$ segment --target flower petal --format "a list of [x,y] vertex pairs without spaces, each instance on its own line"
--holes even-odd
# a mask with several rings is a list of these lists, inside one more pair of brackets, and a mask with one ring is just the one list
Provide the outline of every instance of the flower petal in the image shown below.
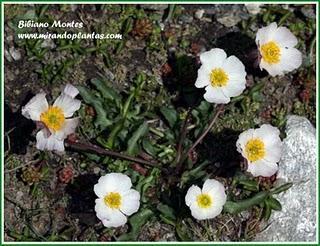
[[195,83],[195,85],[197,88],[201,88],[206,86],[210,84],[210,72],[203,64],[198,71],[198,75],[197,79]]
[[233,97],[238,96],[245,90],[246,86],[246,80],[244,79],[240,80],[229,80],[227,86],[221,88],[223,92],[223,94],[229,97]]
[[185,197],[185,201],[186,205],[190,207],[192,205],[195,203],[196,203],[197,196],[201,194],[201,190],[198,186],[194,185],[192,185],[188,190],[186,195]]
[[40,131],[39,131],[36,136],[37,144],[36,143],[36,148],[40,150],[45,150],[47,145],[48,137],[47,138],[46,133],[44,129]]
[[275,174],[278,170],[278,166],[277,164],[273,162],[269,162],[265,160],[260,160],[253,163],[250,163],[249,162],[247,171],[251,173],[254,177],[261,176],[265,177],[269,177]]
[[203,186],[202,191],[204,193],[208,193],[212,196],[213,200],[213,206],[216,206],[221,207],[225,204],[227,196],[226,197],[225,188],[219,181],[213,179],[209,179],[207,180],[206,180]]
[[271,65],[263,60],[262,58],[260,64],[260,66],[259,64],[261,70],[264,69],[272,76],[283,75],[284,73],[284,72],[280,66],[275,64],[276,65]]
[[255,129],[253,137],[259,138],[263,139],[263,141],[266,146],[266,148],[274,147],[275,146],[281,145],[281,140],[279,136],[280,134],[280,132],[278,128],[274,127],[269,124],[263,124],[260,128],[256,129]]
[[37,143],[36,148],[42,150],[48,150],[53,151],[55,150],[59,152],[63,152],[64,150],[64,141],[62,140],[57,139],[54,135],[51,135],[47,137],[47,134],[45,130],[42,130],[38,132],[36,136]]
[[282,154],[283,147],[281,142],[278,143],[278,144],[272,147],[267,147],[266,152],[264,159],[269,162],[273,162],[276,163],[280,161]]
[[102,221],[103,225],[106,227],[119,227],[125,225],[127,221],[127,217],[119,211],[117,210],[115,210],[115,211],[111,218],[104,218]]
[[46,94],[44,93],[40,93],[36,95],[26,104],[26,105],[22,107],[22,115],[26,116],[25,117],[34,121],[40,121],[40,115],[45,111],[48,109],[48,103],[46,99]]
[[70,96],[70,97],[75,98],[79,93],[78,89],[72,85],[71,84],[67,84],[64,89],[63,93]]
[[221,88],[215,88],[210,85],[206,87],[206,92],[204,95],[204,99],[209,102],[211,103],[224,104],[228,103],[230,102],[230,98],[226,96]]
[[277,28],[277,24],[274,22],[269,25],[265,27],[260,28],[257,33],[256,38],[256,44],[259,46],[264,44],[268,42],[273,39],[275,32],[276,34]]
[[241,61],[235,56],[231,56],[229,57],[228,57],[222,67],[227,73],[230,80],[231,79],[238,79],[240,76],[241,80],[245,79],[246,74],[245,67]]
[[296,37],[292,34],[288,28],[284,27],[278,27],[274,35],[273,39],[282,46],[288,47],[291,48],[297,45],[298,41]]
[[79,121],[79,117],[75,118],[69,119],[65,119],[64,125],[62,129],[54,133],[55,137],[58,139],[62,140],[66,138],[67,138],[67,136],[75,132],[75,130],[78,125]]
[[140,195],[138,191],[131,189],[130,190],[122,194],[122,202],[120,210],[124,214],[129,216],[138,211],[138,210],[140,206]]
[[74,113],[76,111],[80,108],[81,104],[81,101],[76,99],[74,99],[70,96],[63,93],[56,99],[55,103],[54,101],[54,106],[56,106],[60,107],[63,111],[66,118],[71,117]]
[[101,220],[105,218],[111,218],[114,210],[105,205],[103,198],[99,198],[95,200],[95,209],[94,207],[97,217]]
[[242,156],[246,158],[245,153],[244,154],[245,147],[248,141],[253,138],[255,130],[253,129],[248,129],[240,134],[236,143],[237,149],[238,152],[242,154]]
[[127,176],[123,174],[119,173],[109,173],[104,176],[100,177],[97,184],[95,185],[94,186],[94,191],[96,195],[100,198],[102,198],[109,192],[124,192],[130,190],[131,186],[132,186],[131,179]]
[[280,64],[277,64],[282,71],[287,72],[294,71],[292,70],[296,69],[301,66],[302,62],[302,53],[298,50],[295,48],[281,48],[281,57]]
[[207,214],[205,210],[206,209],[203,209],[199,207],[195,204],[193,204],[190,206],[191,214],[194,218],[198,220],[202,220],[207,219]]
[[205,52],[200,55],[200,60],[203,66],[204,66],[210,71],[214,68],[221,67],[227,57],[227,55],[223,49],[218,48],[214,48],[209,51]]
[[54,137],[54,135],[51,135],[48,139],[47,145],[47,149],[50,150],[54,151],[55,150],[59,152],[63,152],[64,150],[64,142],[63,140],[59,140]]
[[196,205],[197,204],[192,204],[190,208],[192,216],[198,220],[211,219],[215,217],[221,213],[223,208],[222,206],[215,206],[213,203],[213,206],[209,208],[201,208]]
[[118,227],[124,225],[127,221],[127,220],[126,216],[116,209],[111,209],[105,205],[103,199],[96,199],[96,202],[95,209],[97,217],[101,220],[105,227]]

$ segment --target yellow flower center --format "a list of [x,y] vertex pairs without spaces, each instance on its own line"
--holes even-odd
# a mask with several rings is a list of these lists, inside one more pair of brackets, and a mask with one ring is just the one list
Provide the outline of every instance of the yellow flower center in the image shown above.
[[200,208],[208,208],[212,206],[213,200],[210,195],[206,194],[201,194],[197,196],[197,203]]
[[121,205],[121,199],[122,201],[121,195],[117,192],[111,192],[109,193],[104,197],[104,201],[107,206],[112,209],[119,209]]
[[280,62],[280,60],[281,54],[279,45],[275,42],[273,41],[271,41],[261,46],[260,50],[262,58],[268,63],[271,64],[276,64]]
[[220,68],[216,68],[212,70],[210,74],[210,81],[212,86],[215,87],[221,87],[226,86],[229,79],[228,76],[224,70]]
[[48,110],[44,112],[40,115],[40,121],[43,122],[46,126],[48,128],[54,131],[58,131],[63,127],[65,120],[64,114],[62,109],[56,106],[49,106]]
[[265,145],[263,141],[261,139],[257,138],[256,139],[252,139],[247,142],[245,146],[245,153],[247,158],[250,162],[254,162],[264,158],[265,154],[266,154]]

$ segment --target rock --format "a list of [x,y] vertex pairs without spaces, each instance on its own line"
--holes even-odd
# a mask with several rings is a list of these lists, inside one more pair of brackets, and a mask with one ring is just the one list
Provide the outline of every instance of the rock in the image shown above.
[[216,20],[220,23],[227,27],[232,27],[239,23],[242,20],[248,19],[250,17],[249,16],[243,5],[223,5],[219,6],[214,14],[216,16]]
[[7,60],[7,61],[12,62],[13,60],[8,50],[6,49],[4,49],[4,55]]
[[279,199],[282,205],[282,211],[272,213],[270,220],[271,225],[264,231],[256,236],[256,241],[275,241],[280,242],[289,241],[310,241],[316,242],[316,199],[317,195],[316,190],[316,158],[317,154],[316,143],[316,131],[314,127],[306,118],[292,115],[287,117],[286,135],[288,136],[283,140],[284,145],[283,154],[279,164],[279,168],[278,179],[284,182],[293,182],[293,186],[287,191],[278,195],[277,199]]
[[99,174],[101,170],[99,167],[94,167],[93,171],[94,173],[95,174]]
[[235,25],[241,21],[241,18],[238,16],[233,16],[228,14],[219,18],[217,18],[217,21],[227,27],[231,27]]
[[312,5],[308,5],[304,6],[301,10],[301,11],[305,17],[309,18],[314,19],[316,18],[316,14],[314,9],[313,9]]
[[165,24],[163,23],[159,23],[159,28],[160,26],[161,31],[164,31],[165,27]]
[[140,7],[147,10],[162,11],[163,11],[168,8],[168,4],[141,4]]
[[15,47],[10,47],[9,50],[9,52],[12,58],[16,61],[20,60],[21,58],[21,54],[19,50],[14,48]]
[[196,11],[195,14],[194,13],[196,19],[201,19],[203,16],[205,12],[205,10],[201,9],[200,9]]
[[249,13],[250,14],[255,15],[259,13],[260,13],[261,9],[261,7],[259,7],[263,4],[245,4],[245,6],[247,10]]
[[70,4],[71,11],[74,12],[77,10],[78,6],[79,5],[74,4]]
[[51,223],[51,219],[49,214],[47,213],[41,214],[41,213],[32,217],[31,222],[32,226],[36,233],[42,236],[46,234],[50,229]]
[[174,228],[170,225],[158,222],[154,222],[150,221],[144,226],[143,226],[140,232],[138,237],[138,241],[153,241],[168,242],[177,241],[176,234],[175,236]]
[[9,35],[6,37],[6,41],[9,42],[13,42],[14,38],[13,35]]
[[188,23],[188,24],[192,23],[194,19],[193,16],[187,15],[183,15],[179,17],[179,24],[184,25],[182,24]]
[[56,46],[53,40],[51,39],[45,39],[41,44],[41,48],[48,48],[52,49],[56,47]]

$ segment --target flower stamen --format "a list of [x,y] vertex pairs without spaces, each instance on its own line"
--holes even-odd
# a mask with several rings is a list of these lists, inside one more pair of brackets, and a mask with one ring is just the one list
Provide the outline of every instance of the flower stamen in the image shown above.
[[226,86],[229,79],[228,76],[224,70],[220,68],[216,68],[212,70],[210,74],[210,81],[212,86],[215,87],[221,87]]
[[197,203],[200,208],[208,208],[212,206],[213,200],[210,195],[206,194],[201,194],[197,196]]
[[261,46],[260,50],[263,61],[264,60],[269,64],[276,64],[280,62],[280,60],[281,54],[279,45],[275,42],[273,41],[271,41]]
[[56,132],[57,131],[59,131],[63,126],[65,121],[65,117],[64,116],[63,111],[60,107],[54,106],[49,106],[48,110],[44,112],[40,115],[40,121],[45,124],[47,128]]
[[104,201],[107,206],[112,209],[118,209],[120,208],[122,199],[120,194],[117,192],[112,192],[108,193],[104,198]]
[[260,160],[264,157],[266,153],[265,146],[264,142],[261,139],[257,138],[256,139],[252,139],[247,142],[245,146],[245,151],[247,158],[250,162],[254,162]]

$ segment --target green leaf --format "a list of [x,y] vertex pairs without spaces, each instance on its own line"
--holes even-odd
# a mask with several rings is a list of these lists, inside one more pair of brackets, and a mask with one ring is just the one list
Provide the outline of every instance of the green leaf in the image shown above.
[[271,215],[272,210],[270,206],[267,202],[265,202],[265,206],[263,214],[263,218],[266,220],[270,220],[269,219]]
[[182,174],[180,183],[181,185],[182,186],[187,183],[190,181],[188,180],[196,180],[204,177],[207,173],[203,170],[202,169],[207,166],[210,162],[209,161],[205,161],[199,165],[195,168],[189,171],[186,171]]
[[157,210],[161,212],[160,217],[165,223],[175,226],[176,225],[175,220],[176,222],[176,216],[175,216],[173,208],[172,208],[165,204],[160,203],[159,205],[158,203]]
[[174,108],[169,108],[164,106],[160,108],[160,111],[165,118],[169,124],[170,127],[173,127],[175,124],[178,118],[178,114]]
[[133,26],[133,21],[131,17],[130,17],[128,18],[124,21],[124,22],[122,26],[122,31],[123,35],[128,33],[132,30]]
[[235,103],[242,100],[244,97],[243,95],[238,95],[240,96],[234,97],[230,100],[232,101],[230,102]]
[[262,87],[263,88],[265,84],[265,82],[262,82],[258,83],[252,87],[249,93],[250,96],[254,95],[252,94],[259,91],[261,91]]
[[136,88],[132,91],[124,104],[123,103],[122,114],[123,118],[126,118],[129,111],[129,109],[133,101],[140,93],[146,82],[145,77],[143,74],[139,74],[136,78],[135,81],[137,84]]
[[287,190],[292,187],[293,183],[287,183],[285,184],[284,184],[278,187],[274,188],[271,190],[269,191],[273,194],[278,194]]
[[280,211],[281,211],[282,207],[279,201],[276,199],[272,197],[270,197],[264,202],[267,203],[273,210]]
[[82,86],[77,86],[77,90],[78,89],[80,94],[86,103],[93,106],[97,114],[95,122],[95,124],[97,127],[101,127],[103,129],[112,124],[112,123],[107,117],[107,115],[105,109],[102,104],[101,100],[95,96],[86,88]]
[[84,153],[89,159],[95,161],[96,162],[100,161],[101,158],[102,157],[95,154],[89,153]]
[[117,122],[113,127],[110,133],[106,144],[105,147],[109,148],[113,148],[114,144],[116,138],[123,128],[124,124],[124,121],[126,120],[121,120]]
[[131,138],[130,138],[128,142],[127,153],[130,155],[135,155],[138,153],[139,149],[138,144],[138,140],[147,134],[148,130],[149,130],[148,125],[145,121],[133,134]]
[[154,157],[157,155],[157,148],[155,147],[154,146],[151,142],[150,140],[145,138],[144,140],[143,138],[142,145],[144,150],[149,154]]
[[97,79],[92,79],[91,82],[92,84],[96,86],[96,87],[100,92],[102,96],[106,99],[113,100],[119,100],[120,98],[119,94],[112,88],[106,85],[105,81],[104,81]]
[[155,186],[156,182],[157,181],[159,177],[161,172],[159,169],[155,168],[154,167],[147,177],[141,176],[140,176],[141,178],[136,186],[136,190],[141,194],[141,202],[145,203],[148,199],[145,195],[146,191],[151,187]]
[[128,233],[123,235],[118,238],[118,241],[135,241],[139,235],[139,233],[144,224],[146,224],[149,219],[153,214],[153,212],[149,209],[145,208],[147,209],[143,209],[139,212],[135,214],[129,219],[129,223],[131,227],[131,231]]
[[183,241],[192,241],[191,237],[190,237],[188,228],[186,224],[182,221],[179,221],[176,225],[176,231],[179,238]]
[[250,191],[259,191],[259,186],[257,181],[253,180],[241,180],[240,179],[239,184],[243,185],[243,188]]
[[268,197],[269,193],[265,191],[261,191],[254,196],[250,198],[243,200],[234,202],[232,201],[227,201],[224,206],[224,211],[228,213],[235,214],[240,213],[240,212],[248,209],[255,205],[257,205],[264,201]]

